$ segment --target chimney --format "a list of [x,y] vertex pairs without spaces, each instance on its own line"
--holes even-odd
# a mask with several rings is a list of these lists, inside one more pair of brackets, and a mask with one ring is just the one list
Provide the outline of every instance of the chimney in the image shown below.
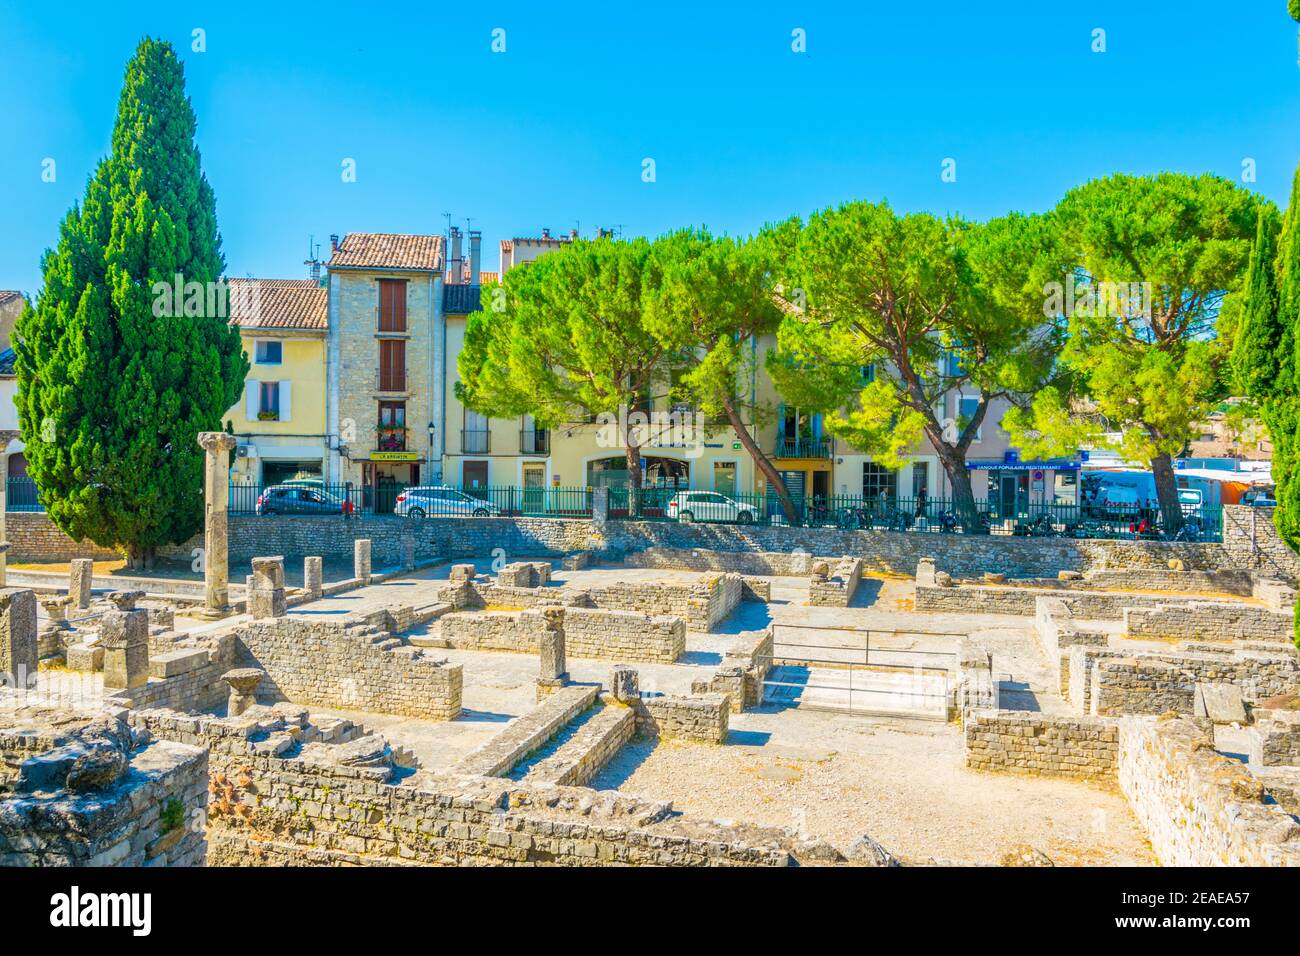
[[331,246],[331,251],[332,253],[337,251],[339,246],[339,238],[338,234],[331,234],[330,238]]
[[447,267],[444,280],[446,284],[463,284],[462,234],[458,226],[451,226],[450,231],[450,256],[447,263]]
[[549,228],[542,228],[542,239],[547,239],[548,241],[551,237]]
[[469,281],[470,285],[480,285],[481,252],[481,230],[469,230],[469,239],[470,271]]
[[578,237],[578,230],[575,228],[570,231],[570,240],[576,240]]

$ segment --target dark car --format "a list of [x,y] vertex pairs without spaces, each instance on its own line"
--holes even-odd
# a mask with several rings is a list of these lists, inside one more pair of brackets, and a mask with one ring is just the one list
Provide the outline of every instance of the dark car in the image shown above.
[[260,515],[289,514],[351,514],[353,509],[352,503],[315,487],[299,485],[278,485],[266,489],[259,497],[256,504],[256,513]]

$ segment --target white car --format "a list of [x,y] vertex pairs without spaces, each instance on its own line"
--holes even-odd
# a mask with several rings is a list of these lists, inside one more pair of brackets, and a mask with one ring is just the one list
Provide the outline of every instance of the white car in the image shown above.
[[702,491],[688,491],[676,494],[667,504],[666,511],[668,517],[687,523],[695,521],[710,522],[731,522],[750,525],[755,519],[754,510],[749,506],[743,505],[719,493]]
[[496,505],[447,486],[408,487],[397,496],[394,507],[395,514],[413,519],[422,519],[429,516],[472,516],[476,517],[499,516],[500,510]]

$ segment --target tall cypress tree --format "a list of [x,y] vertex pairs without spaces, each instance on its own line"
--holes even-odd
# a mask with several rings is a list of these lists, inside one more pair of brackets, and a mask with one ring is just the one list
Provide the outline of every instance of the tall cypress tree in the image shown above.
[[17,402],[28,467],[51,519],[70,536],[126,549],[133,566],[149,565],[158,544],[183,542],[202,526],[202,453],[195,435],[220,428],[222,416],[238,400],[248,368],[237,331],[229,326],[213,191],[203,174],[195,141],[196,119],[184,89],[184,71],[170,44],[145,38],[126,67],[110,155],[100,163],[79,206],[74,206],[62,222],[58,246],[43,255],[44,288],[15,326]]

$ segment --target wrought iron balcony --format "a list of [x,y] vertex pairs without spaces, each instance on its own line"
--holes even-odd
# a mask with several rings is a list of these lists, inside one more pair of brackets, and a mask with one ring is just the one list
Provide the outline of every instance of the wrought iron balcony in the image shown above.
[[463,453],[472,454],[482,454],[490,452],[490,431],[486,429],[462,429],[461,436],[461,449]]
[[535,455],[549,455],[549,431],[544,429],[525,429],[520,432],[520,454]]
[[833,440],[827,437],[813,438],[797,438],[778,436],[775,445],[773,456],[777,458],[810,459],[823,459],[833,457]]

